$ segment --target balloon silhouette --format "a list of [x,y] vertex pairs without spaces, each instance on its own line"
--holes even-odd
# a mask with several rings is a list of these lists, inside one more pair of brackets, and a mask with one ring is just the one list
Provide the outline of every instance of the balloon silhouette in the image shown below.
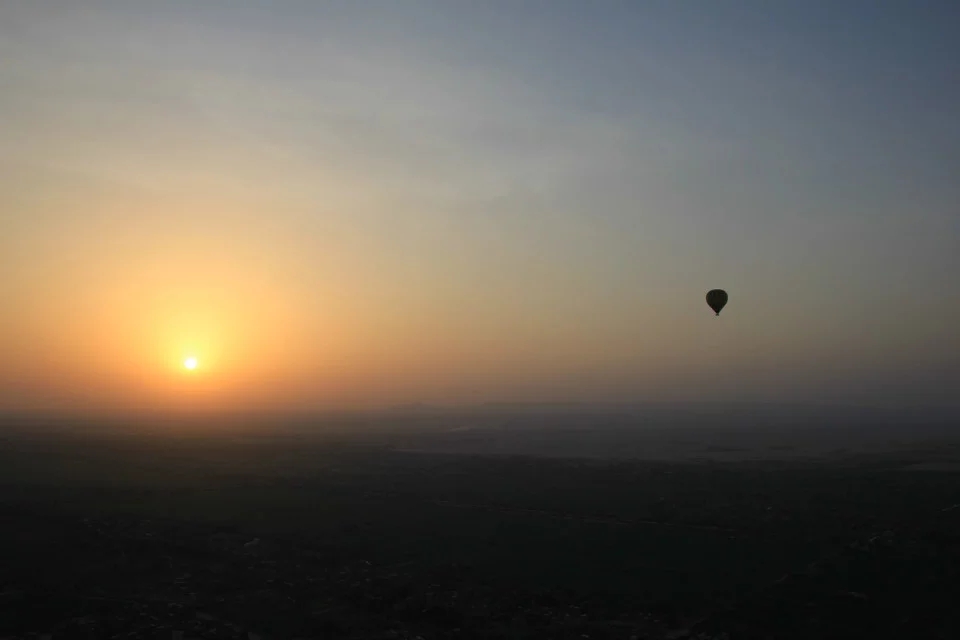
[[712,289],[706,295],[706,300],[711,309],[715,311],[716,315],[719,316],[720,312],[728,302],[728,294],[723,289]]

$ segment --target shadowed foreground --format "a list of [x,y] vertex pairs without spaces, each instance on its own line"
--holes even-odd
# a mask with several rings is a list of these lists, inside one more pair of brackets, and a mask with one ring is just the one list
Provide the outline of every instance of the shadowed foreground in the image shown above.
[[262,638],[417,638],[523,637],[546,638],[743,638],[960,637],[960,618],[950,598],[960,571],[960,475],[943,466],[948,446],[807,460],[716,462],[614,461],[401,453],[381,444],[283,439],[257,441],[90,439],[50,438],[8,439],[2,461],[0,635],[18,637],[49,633],[55,638],[159,637]]

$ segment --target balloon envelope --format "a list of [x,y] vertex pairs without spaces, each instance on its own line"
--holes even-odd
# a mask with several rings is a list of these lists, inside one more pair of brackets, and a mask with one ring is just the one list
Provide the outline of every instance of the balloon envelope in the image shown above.
[[728,299],[727,293],[721,289],[712,289],[706,295],[706,299],[707,303],[715,312],[718,317],[720,312],[727,303]]

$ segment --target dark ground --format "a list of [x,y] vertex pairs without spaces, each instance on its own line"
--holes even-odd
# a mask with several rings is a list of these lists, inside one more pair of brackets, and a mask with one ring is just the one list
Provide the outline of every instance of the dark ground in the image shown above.
[[3,437],[0,457],[0,636],[74,638],[191,638],[959,638],[960,612],[952,596],[960,583],[960,498],[960,474],[947,463],[960,458],[960,447],[943,441],[805,457],[792,444],[765,439],[763,456],[749,455],[742,437],[695,443],[686,458],[667,461],[399,452],[396,447],[426,450],[433,437],[371,440],[284,438],[58,436],[30,431]]

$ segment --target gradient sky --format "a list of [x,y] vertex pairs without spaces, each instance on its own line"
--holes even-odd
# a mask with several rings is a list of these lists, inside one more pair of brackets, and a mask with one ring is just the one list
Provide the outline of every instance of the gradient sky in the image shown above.
[[[425,402],[592,400],[806,400],[900,404],[960,402],[960,46],[957,2],[714,0],[613,1],[533,0],[250,0],[164,1],[23,0],[0,3],[0,409],[319,408]],[[712,286],[728,289],[731,303],[717,319],[702,298]],[[190,374],[180,364],[191,354],[201,362]]]

